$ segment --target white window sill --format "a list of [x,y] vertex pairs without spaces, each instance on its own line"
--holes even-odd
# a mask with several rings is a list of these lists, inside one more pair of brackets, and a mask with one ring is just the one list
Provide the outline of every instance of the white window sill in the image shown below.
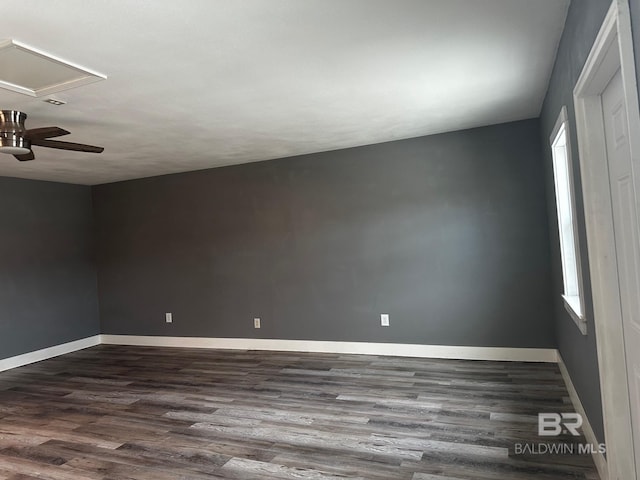
[[565,308],[568,312],[576,324],[583,335],[587,335],[587,327],[586,320],[584,317],[581,301],[579,296],[574,296],[562,295],[563,300]]

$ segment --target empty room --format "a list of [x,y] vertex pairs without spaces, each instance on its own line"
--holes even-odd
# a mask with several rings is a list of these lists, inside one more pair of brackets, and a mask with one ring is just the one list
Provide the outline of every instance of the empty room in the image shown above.
[[0,480],[340,480],[639,480],[640,471],[640,0],[61,0],[6,3],[0,24]]

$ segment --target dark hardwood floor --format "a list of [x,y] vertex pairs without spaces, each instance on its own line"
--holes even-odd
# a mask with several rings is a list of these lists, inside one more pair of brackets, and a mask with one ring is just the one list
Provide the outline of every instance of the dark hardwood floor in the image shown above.
[[[109,479],[118,480],[221,479],[260,480],[271,479],[468,480],[598,479],[590,455],[515,455],[515,442],[541,442],[537,434],[537,412],[573,412],[557,366],[544,364],[417,359],[351,355],[249,352],[110,346],[99,346],[0,374],[0,479]],[[585,442],[584,438],[571,438],[562,441]]]

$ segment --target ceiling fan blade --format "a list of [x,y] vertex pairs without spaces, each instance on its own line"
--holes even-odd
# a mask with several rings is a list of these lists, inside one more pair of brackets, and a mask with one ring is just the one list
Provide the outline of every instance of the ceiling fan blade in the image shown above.
[[43,127],[41,128],[29,129],[24,132],[24,137],[31,140],[38,139],[42,139],[63,136],[71,133],[59,127]]
[[104,148],[96,146],[81,144],[77,143],[65,142],[52,140],[40,139],[33,139],[31,142],[32,145],[58,149],[84,152],[99,153],[103,152]]
[[30,153],[19,155],[14,155],[15,158],[20,161],[27,161],[34,160],[35,157],[32,151],[28,152]]

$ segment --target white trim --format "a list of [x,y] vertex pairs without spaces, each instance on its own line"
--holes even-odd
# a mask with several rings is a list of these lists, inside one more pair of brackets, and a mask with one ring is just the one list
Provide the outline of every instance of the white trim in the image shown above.
[[[568,372],[567,368],[560,354],[558,354],[558,365],[562,376],[565,383],[572,403],[575,409],[575,412],[581,414],[583,422],[582,428],[587,442],[592,445],[597,445],[600,443],[594,433],[585,410],[582,404]],[[598,448],[593,448],[593,459],[599,474],[601,480],[608,480],[607,466],[607,462],[604,454],[600,452]]]
[[557,363],[557,349],[527,348],[485,347],[431,345],[353,342],[238,338],[182,337],[116,335],[102,334],[100,343],[122,345],[197,348],[244,350],[287,351],[306,352],[381,355],[426,358],[536,362]]
[[617,269],[612,259],[616,258],[608,169],[602,110],[600,96],[615,73],[620,68],[627,106],[631,154],[635,161],[640,153],[640,120],[629,8],[627,0],[614,0],[599,32],[574,90],[574,96],[581,169],[594,314],[607,453],[608,477],[612,480],[624,480],[636,478],[630,407]]
[[583,296],[572,296],[562,295],[563,302],[566,309],[583,335],[587,335],[588,332],[587,327],[587,323],[584,314],[577,313],[580,306],[584,312],[583,300]]
[[96,335],[90,337],[50,347],[15,356],[0,360],[0,372],[23,366],[80,350],[98,345],[100,344],[100,335]]
[[404,357],[476,360],[536,362],[557,363],[557,349],[489,347],[381,343],[354,342],[237,338],[186,337],[146,336],[116,335],[101,334],[0,360],[0,372],[41,361],[101,344],[121,345],[242,350],[285,351],[302,352],[354,354],[397,356]]
[[[552,152],[554,181],[558,230],[562,260],[562,270],[564,289],[562,297],[567,311],[583,335],[587,335],[587,324],[585,316],[585,306],[582,264],[582,256],[580,246],[576,207],[576,192],[574,183],[574,161],[572,151],[570,128],[567,107],[563,104],[549,139]],[[569,196],[572,234],[573,240],[573,252],[565,252],[563,238],[563,232],[559,205],[558,200],[560,194],[559,190],[556,154],[554,150],[556,148],[555,143],[562,127],[564,129],[565,151]],[[567,275],[574,272],[567,272],[566,257],[569,253],[575,257],[575,281],[577,285],[577,295],[569,294],[567,285],[568,281]]]
[[99,81],[108,79],[107,76],[82,66],[62,59],[58,57],[15,40],[9,39],[10,40],[0,41],[0,50],[13,47],[19,50],[28,52],[35,56],[43,58],[47,60],[74,70],[81,76],[69,81],[52,85],[35,90],[30,88],[14,84],[0,80],[0,88],[4,88],[12,91],[33,97],[39,97],[93,83]]
[[561,127],[565,124],[565,129],[568,122],[568,115],[567,106],[563,105],[556,120],[556,122],[552,130],[551,134],[549,138],[549,143],[552,145],[556,139]]

